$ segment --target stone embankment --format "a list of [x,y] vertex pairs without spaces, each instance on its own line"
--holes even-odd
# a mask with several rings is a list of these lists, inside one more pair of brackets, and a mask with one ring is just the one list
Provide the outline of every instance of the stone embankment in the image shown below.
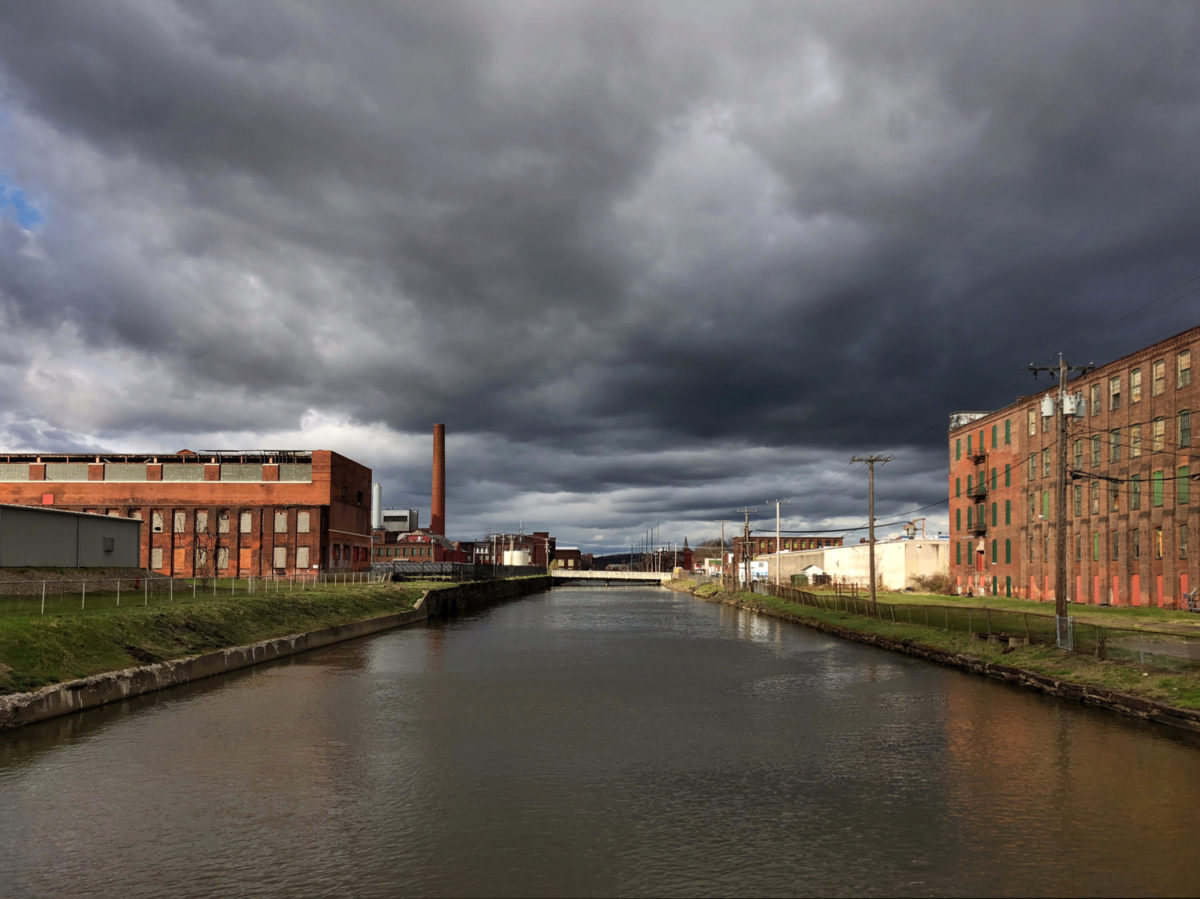
[[36,691],[0,696],[0,731],[49,719],[287,657],[340,642],[430,620],[446,618],[550,588],[548,576],[511,580],[470,583],[426,592],[412,610],[389,614],[298,634],[292,634],[247,645],[105,673],[40,688]]
[[721,603],[796,623],[834,636],[923,659],[941,665],[984,676],[1060,698],[1102,708],[1125,715],[1194,732],[1200,734],[1200,711],[1175,706],[1097,685],[1067,681],[1024,669],[997,663],[968,654],[946,650],[912,641],[864,631],[768,606],[726,594],[717,594],[711,597],[695,596],[705,601]]

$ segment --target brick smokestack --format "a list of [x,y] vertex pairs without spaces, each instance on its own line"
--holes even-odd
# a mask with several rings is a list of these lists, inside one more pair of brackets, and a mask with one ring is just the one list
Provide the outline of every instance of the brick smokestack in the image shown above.
[[431,517],[429,531],[434,534],[445,535],[445,424],[435,424],[433,435],[433,459],[432,482]]

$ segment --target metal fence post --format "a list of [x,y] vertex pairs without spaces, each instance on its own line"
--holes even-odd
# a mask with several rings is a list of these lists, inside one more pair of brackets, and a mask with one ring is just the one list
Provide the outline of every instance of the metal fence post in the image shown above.
[[86,592],[86,580],[83,580],[81,590],[81,609],[85,608]]
[[46,586],[46,582],[44,579],[42,586],[41,610],[41,614],[44,615]]
[[120,605],[120,578],[117,578],[116,583],[116,605],[119,609]]

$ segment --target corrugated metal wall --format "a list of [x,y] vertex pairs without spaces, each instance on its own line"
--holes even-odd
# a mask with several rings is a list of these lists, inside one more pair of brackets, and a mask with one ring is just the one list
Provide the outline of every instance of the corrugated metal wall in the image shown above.
[[0,567],[138,567],[138,557],[141,522],[131,519],[81,514],[30,507],[2,506],[0,510]]

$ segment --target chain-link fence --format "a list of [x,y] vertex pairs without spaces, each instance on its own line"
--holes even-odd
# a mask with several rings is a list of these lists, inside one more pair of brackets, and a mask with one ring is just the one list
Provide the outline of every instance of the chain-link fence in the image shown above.
[[48,578],[0,579],[0,614],[59,614],[99,609],[157,605],[192,600],[309,590],[326,586],[376,583],[389,579],[380,573],[372,571],[355,572],[319,572],[259,577],[239,577],[176,578],[140,575]]
[[[968,634],[981,640],[1012,647],[1039,644],[1056,645],[1055,615],[1048,613],[973,606],[890,601],[877,603],[874,617],[898,623]],[[1200,667],[1200,636],[1160,627],[1126,627],[1073,620],[1073,652],[1097,658],[1130,662],[1165,670]],[[780,598],[793,603],[849,614],[872,616],[869,597],[818,593],[758,583],[755,592]]]

